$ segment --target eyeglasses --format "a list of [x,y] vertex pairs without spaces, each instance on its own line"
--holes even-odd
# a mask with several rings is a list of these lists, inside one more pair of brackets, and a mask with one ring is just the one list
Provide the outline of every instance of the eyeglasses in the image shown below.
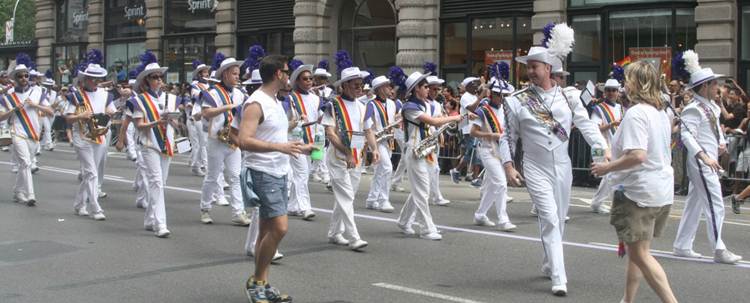
[[20,74],[15,77],[20,78],[28,78],[26,79],[30,78],[30,75],[29,74]]
[[163,79],[163,75],[155,74],[153,74],[148,77],[148,78],[152,80],[156,80]]
[[314,79],[311,77],[300,77],[299,79],[303,81],[311,81]]
[[291,76],[292,71],[288,69],[282,69],[284,70],[280,70],[289,76]]
[[619,90],[617,89],[605,89],[605,92],[616,92]]

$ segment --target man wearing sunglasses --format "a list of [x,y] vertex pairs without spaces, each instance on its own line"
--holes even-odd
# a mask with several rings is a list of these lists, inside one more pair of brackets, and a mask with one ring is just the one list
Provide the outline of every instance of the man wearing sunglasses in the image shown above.
[[[613,138],[616,130],[620,122],[624,115],[624,108],[619,102],[621,84],[616,79],[609,79],[605,82],[604,89],[604,97],[599,103],[595,105],[591,116],[591,120],[598,125],[601,132],[607,142],[611,144]],[[609,198],[612,194],[611,186],[606,178],[602,178],[599,187],[597,191],[592,199],[591,208],[594,213],[605,214],[609,213],[609,207],[603,204],[604,200]]]

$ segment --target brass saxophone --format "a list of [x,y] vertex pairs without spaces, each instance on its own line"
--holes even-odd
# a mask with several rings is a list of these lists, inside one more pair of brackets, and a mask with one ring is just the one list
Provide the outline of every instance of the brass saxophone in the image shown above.
[[237,146],[231,139],[230,133],[231,129],[231,125],[227,125],[220,129],[217,134],[217,138],[219,141],[228,145],[233,149],[237,148]]
[[[415,157],[420,158],[424,158],[433,153],[437,149],[440,135],[445,132],[449,129],[457,127],[457,122],[450,122],[452,123],[447,123],[438,128],[435,132],[431,134],[426,138],[419,142],[412,150]],[[468,114],[463,115],[464,119]]]
[[[84,137],[92,141],[94,141],[101,136],[105,135],[109,131],[108,127],[100,126],[101,115],[92,115],[91,118],[78,120],[79,133]],[[79,115],[87,111],[85,105],[80,105],[76,107],[75,115]]]
[[384,140],[389,140],[393,138],[394,136],[391,130],[397,126],[401,124],[402,120],[398,120],[398,121],[388,125],[380,131],[375,134],[376,143],[377,142],[379,143]]

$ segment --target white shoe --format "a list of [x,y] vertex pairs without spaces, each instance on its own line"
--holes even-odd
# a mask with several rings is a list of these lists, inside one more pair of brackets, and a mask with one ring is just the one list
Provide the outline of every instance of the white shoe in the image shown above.
[[161,227],[155,232],[155,236],[161,238],[166,238],[170,236],[171,234],[171,232],[165,227]]
[[569,216],[565,216],[565,218],[564,222],[567,223],[570,221],[570,217]]
[[348,245],[350,242],[344,238],[341,234],[336,234],[335,236],[331,237],[328,238],[329,243],[337,245]]
[[308,210],[303,211],[302,218],[302,219],[307,221],[311,221],[316,215],[313,211],[308,209]]
[[99,199],[102,199],[107,197],[109,195],[105,192],[101,191],[99,191],[98,196]]
[[209,224],[213,223],[213,221],[208,210],[201,210],[201,214],[200,219],[201,223],[205,224]]
[[701,254],[696,252],[691,249],[686,250],[674,248],[673,250],[673,254],[680,257],[691,258],[701,258],[702,256]]
[[450,204],[452,202],[446,199],[442,199],[433,203],[438,206],[446,206]]
[[18,173],[19,170],[17,166],[13,166],[11,169],[11,172],[14,173]]
[[411,225],[405,225],[397,224],[397,225],[401,230],[404,235],[408,235],[409,236],[417,234]]
[[236,225],[242,226],[246,226],[250,225],[251,222],[246,213],[243,210],[243,212],[236,214],[233,215],[231,222]]
[[354,251],[358,251],[362,249],[368,245],[368,242],[365,241],[360,239],[358,239],[351,242],[349,244],[349,249],[353,250]]
[[98,221],[102,221],[106,219],[106,218],[103,212],[98,212],[100,213],[96,213],[92,216],[94,220]]
[[24,194],[23,194],[19,192],[19,193],[14,194],[14,202],[19,203],[26,203],[27,199]]
[[392,186],[392,191],[400,192],[404,192],[407,190],[401,186]]
[[218,200],[216,204],[220,206],[226,206],[230,205],[230,204],[224,196],[221,196]]
[[313,174],[312,176],[312,180],[315,182],[321,182],[322,180],[322,178],[317,174]]
[[505,222],[507,223],[502,223],[498,225],[498,230],[508,232],[513,231],[518,227],[510,222]]
[[428,233],[424,233],[419,236],[422,239],[437,241],[442,239],[442,235],[440,233],[436,232],[430,232]]
[[514,198],[506,194],[506,203],[512,203],[514,200]]
[[556,296],[566,296],[567,294],[567,289],[566,284],[563,284],[559,285],[553,285],[551,291],[552,289],[552,293]]
[[287,211],[287,215],[290,216],[294,217],[298,217],[302,216],[303,212],[301,211],[295,211],[291,210],[293,211]]
[[380,206],[380,211],[386,213],[391,213],[395,210],[391,203],[388,201],[384,201]]
[[742,257],[737,255],[726,249],[722,250],[716,250],[714,256],[714,262],[718,263],[727,264],[735,264],[742,260]]
[[532,207],[530,211],[530,214],[533,216],[538,216],[538,213],[536,208],[533,204]]
[[283,258],[285,256],[277,251],[279,250],[277,250],[274,255],[272,259],[272,261],[277,261]]
[[193,167],[191,170],[193,175],[195,176],[204,177],[205,175],[205,174],[201,169],[197,167]]
[[479,226],[483,226],[494,227],[496,224],[490,220],[487,216],[483,216],[480,218],[474,218],[474,223]]
[[610,212],[610,208],[607,206],[603,204],[600,204],[596,206],[594,205],[591,206],[592,212],[600,214],[609,214]]
[[28,196],[25,204],[30,207],[31,207],[35,206],[36,202],[35,196],[33,195],[29,195],[31,196]]
[[373,210],[380,210],[380,207],[377,202],[371,203],[367,202],[369,203],[366,203],[366,209]]
[[151,232],[155,231],[154,228],[154,226],[149,224],[145,224],[147,225],[144,225],[144,229],[147,231],[151,231]]
[[89,212],[87,211],[85,206],[81,208],[75,210],[75,214],[79,216],[89,216]]
[[136,202],[136,207],[141,209],[145,209],[146,207],[146,206],[145,202]]

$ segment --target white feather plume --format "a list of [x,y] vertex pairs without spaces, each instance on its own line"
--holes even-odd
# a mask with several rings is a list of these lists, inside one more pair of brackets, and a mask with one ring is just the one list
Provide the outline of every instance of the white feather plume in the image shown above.
[[692,50],[688,50],[683,53],[683,57],[685,68],[686,71],[691,74],[701,70],[701,67],[699,63],[699,57],[697,53],[696,53]]
[[563,58],[565,58],[572,50],[573,45],[575,41],[574,30],[565,23],[562,23],[555,25],[551,32],[551,37],[548,43],[548,49],[550,54]]

